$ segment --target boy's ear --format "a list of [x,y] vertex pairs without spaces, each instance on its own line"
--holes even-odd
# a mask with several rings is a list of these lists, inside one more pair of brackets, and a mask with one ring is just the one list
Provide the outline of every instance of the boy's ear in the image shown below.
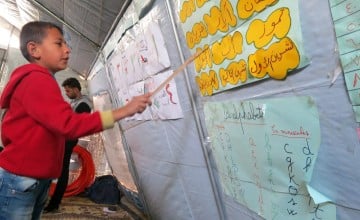
[[27,48],[28,52],[31,58],[35,59],[39,59],[40,57],[39,49],[37,43],[36,43],[32,41],[30,41],[29,43],[28,41]]

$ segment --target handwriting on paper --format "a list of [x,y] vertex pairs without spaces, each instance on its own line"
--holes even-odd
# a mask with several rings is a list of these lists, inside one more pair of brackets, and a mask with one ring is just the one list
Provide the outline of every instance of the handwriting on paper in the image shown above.
[[312,219],[336,219],[335,206],[331,205],[315,205],[306,188],[307,183],[311,178],[320,143],[320,129],[317,109],[310,97],[291,97],[278,99],[239,101],[215,102],[206,103],[204,109],[206,126],[210,136],[212,153],[219,173],[221,185],[225,194],[257,213],[265,219],[289,219],[293,220]]
[[330,7],[335,28],[335,32],[337,39],[341,62],[351,103],[355,112],[356,120],[358,122],[360,122],[360,88],[358,80],[359,80],[359,64],[360,59],[358,54],[360,49],[359,33],[360,27],[359,18],[358,1],[335,1],[330,1]]
[[[291,71],[309,64],[302,45],[301,27],[299,17],[298,1],[272,0],[244,0],[240,1],[230,0],[221,0],[217,1],[208,1],[201,5],[193,1],[183,1],[183,10],[192,12],[186,14],[186,19],[181,18],[187,45],[192,51],[206,51],[193,61],[197,73],[196,81],[202,95],[208,95],[268,78],[284,80]],[[242,70],[233,69],[237,64]],[[347,42],[356,45],[355,40]]]

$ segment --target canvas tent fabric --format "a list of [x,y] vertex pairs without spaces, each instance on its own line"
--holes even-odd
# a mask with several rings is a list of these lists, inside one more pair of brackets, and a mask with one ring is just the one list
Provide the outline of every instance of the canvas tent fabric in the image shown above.
[[96,57],[99,50],[106,39],[107,35],[111,30],[113,24],[131,2],[127,0],[105,0],[99,1],[93,0],[89,1],[63,0],[56,1],[36,0],[0,0],[1,10],[0,16],[10,24],[8,27],[10,31],[14,27],[18,30],[28,21],[39,20],[49,21],[57,24],[64,29],[65,34],[65,38],[71,49],[71,59],[68,66],[76,73],[86,78],[93,62]]
[[[358,184],[356,180],[360,173],[351,171],[359,166],[358,154],[359,148],[358,138],[356,133],[357,125],[354,119],[354,114],[346,92],[343,76],[340,74],[332,85],[333,77],[339,66],[339,58],[331,14],[329,8],[329,1],[299,2],[301,25],[305,50],[310,60],[310,65],[287,76],[286,80],[268,80],[248,86],[231,90],[207,97],[201,97],[195,83],[193,66],[189,66],[185,73],[175,78],[184,116],[181,120],[136,122],[124,121],[120,123],[123,129],[124,137],[129,148],[139,177],[138,181],[150,214],[153,219],[262,219],[259,215],[235,201],[223,191],[216,179],[214,189],[209,172],[213,172],[216,177],[216,166],[212,163],[208,164],[206,155],[212,155],[207,140],[207,131],[205,127],[203,104],[210,101],[245,100],[259,98],[275,98],[308,95],[313,97],[318,107],[321,132],[321,143],[316,164],[310,184],[324,194],[330,197],[336,206],[337,214],[333,218],[344,219],[352,219],[359,215],[359,195],[352,187]],[[143,19],[151,19],[159,22],[164,35],[171,62],[171,69],[178,67],[190,54],[186,45],[185,37],[180,27],[177,15],[180,1],[171,2],[167,1],[156,1],[149,12]],[[90,83],[95,84],[97,80],[106,78],[111,82],[110,74],[95,74]],[[117,96],[113,91],[113,98],[116,102]],[[139,134],[147,134],[139,140]],[[109,90],[115,87],[110,82]],[[111,48],[116,44],[105,46]],[[110,52],[104,51],[106,57]],[[180,42],[175,42],[178,36]],[[198,115],[201,121],[196,121]],[[338,161],[335,166],[333,161]]]
[[[201,97],[194,79],[195,74],[193,66],[189,66],[184,73],[175,78],[184,117],[178,120],[153,120],[140,122],[126,121],[119,122],[122,140],[133,176],[141,198],[151,219],[199,219],[262,219],[259,215],[225,194],[217,178],[217,169],[211,158],[210,143],[207,138],[208,133],[205,127],[204,104],[210,101],[245,100],[259,98],[275,98],[307,95],[313,97],[318,108],[321,133],[321,144],[310,184],[329,198],[336,207],[336,219],[357,219],[360,215],[360,192],[356,190],[360,179],[360,172],[356,171],[360,168],[358,128],[345,86],[345,79],[341,73],[332,84],[334,74],[339,66],[339,55],[328,1],[316,0],[312,1],[299,1],[300,17],[305,49],[310,59],[310,65],[291,74],[284,80],[280,81],[270,79],[241,88],[232,89],[209,97]],[[90,72],[89,83],[90,94],[97,94],[104,90],[110,93],[114,105],[119,105],[113,81],[105,65],[107,58],[121,36],[123,25],[130,29],[132,25],[125,22],[131,20],[135,23],[142,19],[154,20],[160,23],[171,62],[170,70],[178,67],[190,54],[177,16],[180,0],[173,1],[157,0],[145,9],[147,13],[136,13],[134,17],[126,10],[109,38]],[[72,1],[63,0],[63,5],[77,5]],[[43,1],[51,9],[50,1]],[[73,23],[77,20],[70,18]]]

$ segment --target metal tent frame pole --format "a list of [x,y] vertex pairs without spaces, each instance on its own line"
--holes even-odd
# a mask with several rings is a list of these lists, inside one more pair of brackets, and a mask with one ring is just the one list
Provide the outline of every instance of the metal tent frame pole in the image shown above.
[[[214,194],[219,215],[220,219],[223,220],[225,219],[224,207],[222,203],[221,195],[216,183],[215,177],[211,169],[211,162],[208,154],[207,147],[205,143],[205,139],[201,124],[200,119],[198,112],[196,108],[196,103],[193,96],[189,95],[193,112],[195,119],[195,121],[199,135],[204,158],[208,169],[208,173],[212,188]],[[173,14],[171,4],[169,0],[166,0],[166,4],[175,37],[176,44],[180,57],[182,64],[185,60],[184,55],[181,45]],[[186,82],[187,90],[190,95],[192,91],[187,69],[185,68],[184,70]]]

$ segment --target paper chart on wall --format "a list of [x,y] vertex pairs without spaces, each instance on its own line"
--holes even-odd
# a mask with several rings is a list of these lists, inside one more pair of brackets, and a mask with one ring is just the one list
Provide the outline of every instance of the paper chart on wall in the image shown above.
[[284,98],[261,100],[214,102],[205,103],[204,109],[206,126],[210,137],[212,154],[215,161],[224,193],[266,219],[294,219],[298,220],[309,219],[336,219],[336,209],[334,205],[327,203],[315,204],[313,198],[318,198],[317,195],[309,195],[307,183],[310,181],[320,145],[320,128],[317,108],[311,97],[291,97]]
[[141,63],[140,51],[139,50],[137,43],[135,39],[139,39],[139,37],[135,38],[135,34],[130,34],[128,31],[127,33],[122,39],[117,46],[118,53],[116,54],[119,54],[119,59],[114,60],[119,67],[120,70],[126,77],[128,85],[130,85],[144,79],[146,76],[144,73]]
[[141,23],[136,25],[124,35],[118,43],[113,53],[108,60],[109,65],[117,68],[117,73],[122,74],[125,81],[128,85],[138,82],[148,77],[156,74],[170,67],[170,61],[164,40],[160,27],[156,22],[148,22],[146,26]]
[[[130,86],[129,89],[129,97],[133,98],[131,97],[142,95],[145,93],[144,86],[144,81],[141,81]],[[148,120],[152,119],[152,116],[149,108],[147,108],[141,113],[136,113],[134,116],[126,118],[127,121],[134,120]]]
[[112,55],[108,61],[107,65],[108,69],[109,72],[112,77],[112,79],[114,82],[114,86],[116,90],[116,92],[119,92],[121,90],[125,90],[127,91],[129,83],[128,85],[128,83],[127,76],[123,70],[122,69],[121,61],[122,59],[121,55],[117,49]]
[[180,5],[179,14],[188,47],[193,52],[210,48],[194,61],[195,69],[197,73],[196,82],[202,95],[208,95],[267,78],[285,79],[288,73],[295,69],[303,67],[309,63],[303,48],[300,19],[299,14],[298,1],[275,0],[257,1],[238,1],[232,0],[202,1],[183,0]]
[[[115,49],[107,61],[107,66],[115,87],[118,98],[121,106],[125,105],[133,96],[143,94],[144,88],[144,79],[154,79],[156,83],[161,80],[163,75],[155,76],[160,72],[170,67],[170,61],[161,29],[158,23],[153,21],[142,21],[137,24],[122,37]],[[162,119],[172,119],[182,117],[180,103],[169,105],[164,100],[165,95],[163,98],[156,98],[157,103],[156,107],[152,107],[154,111],[154,115],[147,110],[142,114],[137,114],[125,120],[141,120]],[[171,88],[167,88],[166,95],[171,89],[171,100],[177,99],[176,84],[172,81]]]
[[[154,119],[176,119],[183,118],[183,114],[181,106],[178,95],[176,84],[173,78],[168,84],[166,84],[164,88],[154,95],[150,109],[152,113]],[[156,88],[163,82],[174,72],[170,70],[160,74],[154,76],[146,80],[145,87],[147,91],[152,91]]]
[[144,32],[143,37],[144,35],[144,47],[139,50],[140,55],[144,71],[147,76],[151,76],[157,73],[166,69],[171,66],[170,60],[166,46],[164,38],[158,23],[152,21],[145,24],[140,23]]
[[359,53],[360,49],[360,24],[359,26],[360,15],[359,0],[346,0],[344,1],[330,0],[330,6],[333,20],[335,28],[336,36],[338,44],[341,62],[345,78],[345,80],[350,100],[354,110],[357,122],[360,122],[360,71],[360,57]]
[[[173,79],[161,90],[154,96],[152,101],[152,105],[147,108],[144,112],[140,114],[138,113],[131,117],[126,118],[127,121],[136,120],[154,120],[161,119],[159,120],[176,119],[183,118],[183,114],[181,106],[179,99],[175,80]],[[118,94],[121,106],[125,105],[132,97],[136,96],[141,95],[159,86],[164,80],[168,78],[172,72],[171,70],[163,73],[160,73],[154,76],[150,77],[143,81],[134,84],[125,89],[119,89]]]

